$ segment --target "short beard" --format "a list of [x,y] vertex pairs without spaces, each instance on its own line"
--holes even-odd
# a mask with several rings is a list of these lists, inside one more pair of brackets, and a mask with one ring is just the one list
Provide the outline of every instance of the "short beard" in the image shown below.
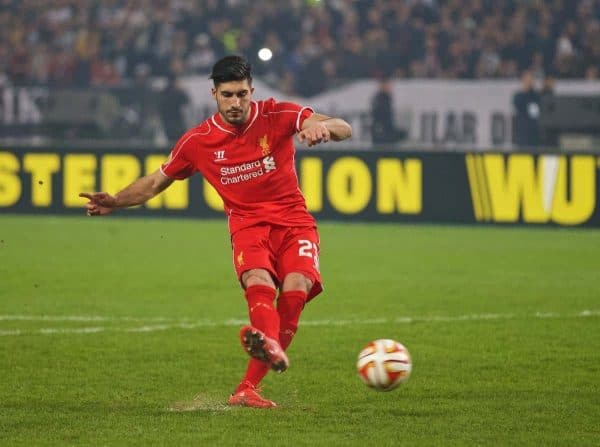
[[248,115],[249,112],[244,113],[240,114],[239,118],[231,118],[226,114],[224,114],[225,118],[225,119],[229,124],[234,125],[240,125],[245,123],[247,119]]
[[239,125],[244,123],[245,122],[245,118],[244,116],[240,116],[240,118],[232,119],[226,119],[227,122],[232,125]]

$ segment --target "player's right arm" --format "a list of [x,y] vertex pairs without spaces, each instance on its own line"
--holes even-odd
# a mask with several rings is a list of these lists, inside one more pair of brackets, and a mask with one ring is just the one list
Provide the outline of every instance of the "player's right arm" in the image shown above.
[[303,121],[300,132],[297,134],[298,142],[306,142],[309,147],[313,146],[322,142],[325,143],[330,140],[337,141],[342,141],[352,136],[352,128],[346,121],[340,118],[334,118],[314,112],[312,115]]
[[118,208],[124,208],[143,204],[170,186],[174,180],[164,175],[160,169],[148,175],[140,178],[135,181],[113,196],[105,192],[81,193],[78,195],[89,200],[85,207],[89,216],[106,215],[111,213]]

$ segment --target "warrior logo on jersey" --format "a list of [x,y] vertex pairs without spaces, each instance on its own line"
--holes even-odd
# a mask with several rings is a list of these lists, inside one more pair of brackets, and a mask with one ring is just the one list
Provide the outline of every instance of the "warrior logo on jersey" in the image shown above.
[[258,143],[258,144],[261,148],[263,157],[264,156],[269,155],[271,152],[270,146],[267,139],[266,133],[263,137],[259,138]]
[[263,162],[265,170],[267,173],[272,171],[276,169],[276,164],[274,159],[272,156],[268,156],[263,158]]
[[225,151],[223,150],[219,151],[215,151],[214,153],[215,157],[215,162],[224,161],[228,159],[226,158],[225,157]]

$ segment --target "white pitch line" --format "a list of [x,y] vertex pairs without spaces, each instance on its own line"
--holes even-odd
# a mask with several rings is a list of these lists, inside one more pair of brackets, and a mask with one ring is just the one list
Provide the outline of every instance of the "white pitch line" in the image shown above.
[[[103,326],[72,328],[44,328],[31,330],[23,329],[0,330],[0,336],[36,335],[77,334],[89,334],[103,332],[147,333],[175,329],[193,329],[211,327],[227,327],[247,324],[247,320],[241,319],[231,319],[220,321],[199,320],[195,322],[189,318],[177,320],[173,318],[163,317],[149,318],[127,317],[73,316],[54,317],[46,316],[33,316],[17,315],[13,316],[3,315],[3,320],[42,321],[136,321],[142,322],[155,321],[173,321],[173,323],[167,323],[134,327],[113,327]],[[427,323],[483,321],[529,319],[587,318],[600,316],[600,310],[584,310],[579,312],[566,314],[543,312],[519,315],[513,314],[474,314],[451,316],[399,317],[395,318],[307,320],[301,322],[301,326],[348,326],[390,324],[406,324],[423,322]]]
[[45,328],[30,332],[28,333],[37,333],[45,335],[59,334],[66,333],[94,333],[103,332],[108,329],[104,327],[85,327],[83,328],[77,328],[72,330],[61,328]]
[[22,334],[22,331],[20,330],[0,330],[0,336],[20,335]]
[[167,317],[131,317],[127,316],[119,317],[97,316],[89,315],[54,316],[44,315],[0,315],[0,321],[45,321],[60,322],[65,321],[88,322],[124,321],[131,322],[154,322],[177,321],[188,321],[187,317],[178,319]]

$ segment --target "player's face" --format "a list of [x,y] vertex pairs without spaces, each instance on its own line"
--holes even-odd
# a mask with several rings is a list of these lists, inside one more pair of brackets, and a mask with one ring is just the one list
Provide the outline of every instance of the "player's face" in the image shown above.
[[250,106],[252,95],[254,90],[250,85],[247,79],[240,81],[234,81],[222,83],[212,90],[213,95],[217,103],[218,111],[222,119],[232,125],[240,125],[246,122],[249,116]]

